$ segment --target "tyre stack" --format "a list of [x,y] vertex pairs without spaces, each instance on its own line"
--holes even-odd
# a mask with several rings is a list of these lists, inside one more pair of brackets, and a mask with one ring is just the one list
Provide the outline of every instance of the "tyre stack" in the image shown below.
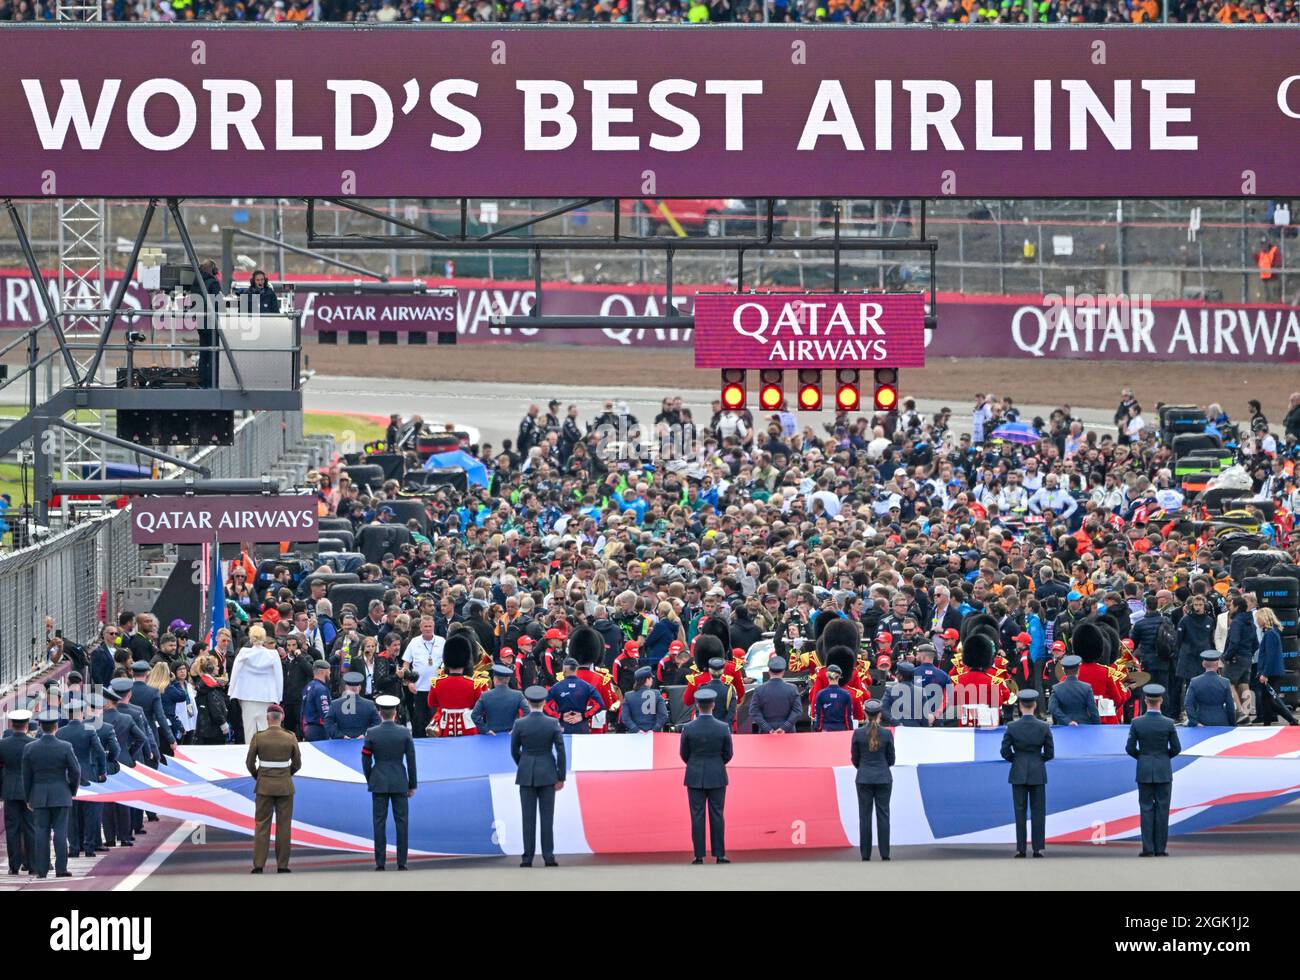
[[1290,708],[1300,706],[1300,579],[1291,575],[1264,575],[1244,578],[1242,591],[1255,593],[1261,607],[1271,609],[1278,619],[1281,628],[1284,669],[1283,679],[1278,685],[1278,692]]

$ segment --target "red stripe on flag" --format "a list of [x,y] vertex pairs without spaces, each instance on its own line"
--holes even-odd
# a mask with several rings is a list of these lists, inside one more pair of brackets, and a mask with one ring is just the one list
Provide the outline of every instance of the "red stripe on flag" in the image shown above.
[[1274,758],[1291,752],[1300,752],[1300,728],[1289,726],[1279,729],[1270,737],[1254,741],[1247,741],[1218,753],[1214,757],[1261,757]]
[[[728,851],[842,847],[849,846],[840,818],[834,773],[824,766],[819,769],[744,768],[730,770],[726,801],[726,841]],[[594,853],[691,852],[688,800],[680,770],[660,769],[654,771],[578,773],[577,782],[585,838]]]

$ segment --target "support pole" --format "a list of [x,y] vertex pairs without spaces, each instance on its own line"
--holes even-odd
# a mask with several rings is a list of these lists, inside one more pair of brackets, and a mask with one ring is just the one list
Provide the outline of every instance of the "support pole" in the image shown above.
[[54,424],[84,437],[92,438],[117,447],[193,471],[206,478],[210,476],[210,470],[206,467],[198,465],[179,457],[111,435],[84,427],[60,418],[54,420]]
[[32,250],[27,233],[16,207],[11,200],[6,199],[6,207],[34,284],[46,312],[46,322],[53,332],[65,362],[73,386],[80,387],[81,378],[77,370],[74,358],[67,346],[60,319],[60,314],[56,312],[49,295],[44,276]]
[[151,198],[148,203],[135,239],[122,277],[110,305],[108,315],[100,334],[97,345],[86,372],[86,381],[93,382],[96,377],[105,347],[109,340],[130,283],[135,274],[139,254],[147,237],[157,205],[157,199]]

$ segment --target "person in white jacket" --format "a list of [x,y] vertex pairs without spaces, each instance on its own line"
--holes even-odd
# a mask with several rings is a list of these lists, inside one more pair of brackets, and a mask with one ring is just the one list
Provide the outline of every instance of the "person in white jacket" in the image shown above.
[[249,631],[249,646],[240,650],[232,666],[228,690],[229,696],[240,701],[245,743],[250,742],[255,732],[267,729],[266,710],[270,704],[281,702],[283,693],[283,674],[279,656],[274,648],[266,646],[267,634],[262,625],[253,625]]

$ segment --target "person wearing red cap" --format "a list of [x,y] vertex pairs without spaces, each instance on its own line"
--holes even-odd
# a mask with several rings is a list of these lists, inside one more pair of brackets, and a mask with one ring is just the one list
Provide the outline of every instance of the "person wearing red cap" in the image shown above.
[[1032,636],[1027,632],[1021,631],[1013,636],[1014,654],[1009,659],[1008,670],[1010,677],[1020,689],[1031,689],[1036,688],[1034,681],[1034,664],[1031,656]]
[[[621,653],[615,658],[612,667],[612,679],[619,689],[625,694],[636,686],[635,674],[640,665],[640,647],[636,641],[629,640],[624,643]],[[670,654],[674,646],[680,648],[684,647],[679,641],[675,641],[669,646]]]
[[549,686],[562,676],[563,672],[564,649],[565,637],[562,631],[557,628],[549,628],[544,635],[544,647],[539,658],[543,674],[538,683]]
[[656,680],[661,687],[678,686],[686,684],[695,670],[690,651],[682,641],[673,641],[669,646],[668,652],[656,666]]
[[1051,689],[1057,682],[1057,669],[1063,659],[1067,654],[1067,647],[1065,641],[1057,640],[1050,645],[1050,657],[1046,658],[1042,667],[1040,679],[1041,683],[1040,690],[1044,695],[1050,697]]
[[947,669],[951,666],[952,657],[956,654],[960,640],[960,632],[956,629],[950,628],[944,630],[937,639],[942,641],[936,644],[936,653]]

